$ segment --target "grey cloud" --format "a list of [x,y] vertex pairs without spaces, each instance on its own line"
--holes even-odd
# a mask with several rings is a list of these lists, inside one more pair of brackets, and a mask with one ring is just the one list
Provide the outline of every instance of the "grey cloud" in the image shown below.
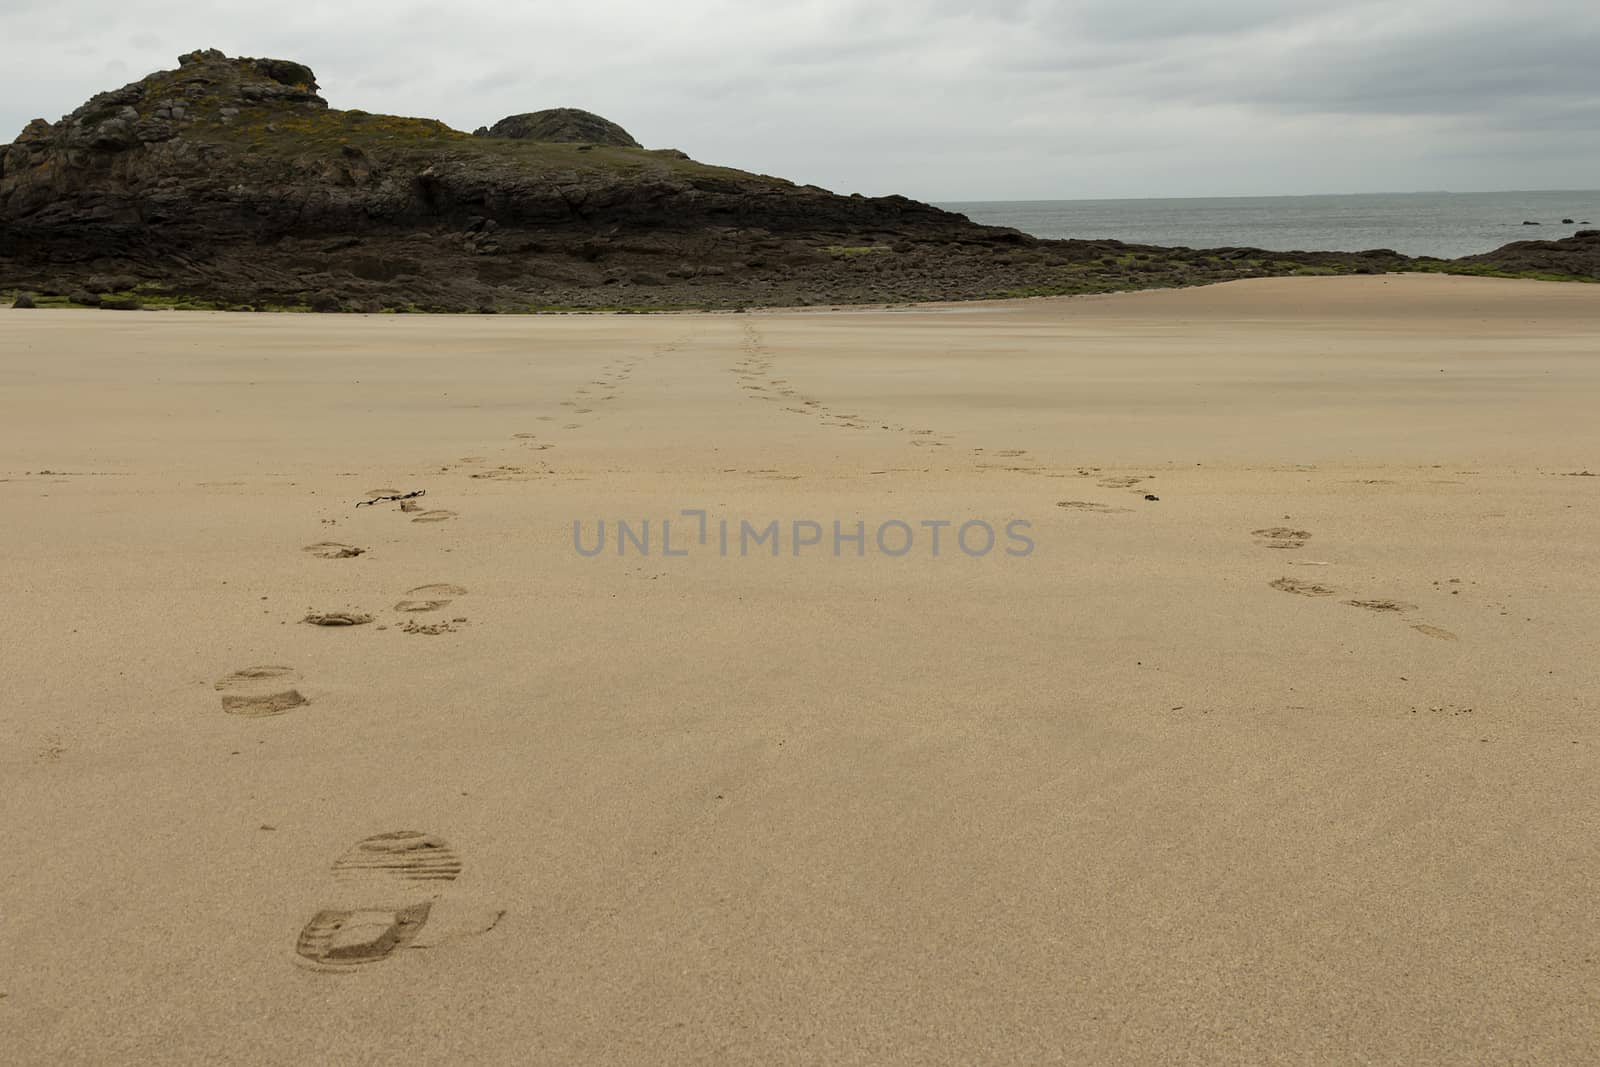
[[509,5],[462,0],[449,9],[348,0],[335,7],[217,3],[201,9],[179,0],[10,0],[0,14],[0,137],[37,115],[53,119],[100,90],[174,63],[179,51],[213,45],[233,54],[284,56],[310,63],[332,105],[437,117],[466,130],[515,112],[550,106],[583,106],[617,120],[647,144],[680,147],[699,158],[852,191],[953,199],[1296,192],[1407,188],[1592,185],[1600,153],[1592,134],[1598,111],[1591,70],[1600,47],[1600,7],[1579,0],[1073,0],[820,0],[764,6],[727,0],[597,0]]
[[[1527,4],[1493,7],[1457,5],[1437,18],[1413,18],[1388,27],[1349,17],[1288,20],[1140,58],[1107,51],[1101,56],[1118,76],[1112,89],[1136,98],[1172,98],[1309,114],[1345,112],[1427,116],[1498,112],[1520,101],[1553,97],[1583,98],[1592,91],[1595,56],[1600,49],[1600,10],[1558,3],[1545,10]],[[1369,6],[1369,12],[1392,12],[1406,5]],[[1355,15],[1360,4],[1334,15]],[[1419,12],[1435,5],[1415,4]]]
[[[1240,0],[1199,4],[1167,2],[1134,3],[1127,0],[1097,0],[1087,3],[1049,5],[1060,24],[1084,36],[1104,41],[1157,42],[1176,38],[1234,36],[1312,20],[1329,8],[1328,4],[1311,0]],[[1362,4],[1339,5],[1354,8]]]

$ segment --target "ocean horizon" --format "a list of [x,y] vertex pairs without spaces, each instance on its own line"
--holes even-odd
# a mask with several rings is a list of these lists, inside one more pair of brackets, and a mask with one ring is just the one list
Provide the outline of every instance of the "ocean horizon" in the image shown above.
[[1559,190],[1460,193],[1431,192],[1238,197],[940,202],[936,206],[966,215],[978,223],[1015,228],[1044,239],[1115,239],[1130,243],[1195,248],[1239,246],[1278,251],[1360,251],[1385,247],[1407,255],[1451,258],[1488,252],[1514,241],[1568,237],[1600,220],[1600,190]]

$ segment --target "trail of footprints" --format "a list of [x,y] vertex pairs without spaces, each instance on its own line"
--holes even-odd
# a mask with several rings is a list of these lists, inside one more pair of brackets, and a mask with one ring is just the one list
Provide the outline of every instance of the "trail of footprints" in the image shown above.
[[[213,688],[220,693],[222,709],[229,714],[251,717],[275,716],[307,705],[311,702],[293,685],[301,679],[294,667],[280,665],[261,665],[242,668],[217,681]],[[393,606],[394,612],[407,616],[436,612],[451,606],[456,598],[468,594],[464,587],[450,583],[432,583],[409,589]],[[351,611],[313,612],[302,618],[303,623],[320,627],[341,628],[367,625],[375,621],[371,614]],[[451,632],[467,621],[464,616],[429,623],[408,617],[399,622],[401,632],[434,635]]]
[[[913,447],[945,448],[957,435],[897,424],[873,424],[858,414],[838,412],[819,400],[799,393],[786,378],[774,377],[773,355],[754,323],[744,322],[740,357],[731,369],[742,388],[758,399],[779,403],[785,412],[818,418],[820,425],[859,430],[875,429],[906,434]],[[975,448],[969,450],[976,470],[1069,478],[1067,472],[1054,470],[1022,448],[995,449]],[[1127,490],[1145,497],[1151,475],[1109,475],[1096,468],[1076,468],[1078,477],[1094,477],[1101,488]],[[1124,513],[1134,510],[1094,501],[1072,500],[1057,502],[1064,509],[1104,514]]]
[[[400,949],[428,947],[458,935],[487,932],[503,913],[483,911],[446,925],[437,921],[439,901],[464,870],[459,856],[447,842],[434,835],[408,830],[377,834],[354,845],[332,864],[328,902],[305,923],[294,944],[298,962],[318,971],[347,971],[392,958]],[[239,669],[214,683],[224,713],[245,718],[273,718],[312,704],[300,690],[300,672],[286,665],[258,665]],[[855,430],[873,429],[856,414],[840,413],[794,389],[786,379],[774,377],[772,356],[754,325],[745,325],[741,358],[733,368],[742,388],[758,399],[780,404],[784,411],[818,419],[821,425]],[[468,590],[452,583],[431,583],[409,588],[391,609],[401,617],[400,632],[429,635],[452,632],[465,618],[425,619],[446,609]],[[574,416],[587,415],[618,398],[644,356],[630,356],[604,364],[597,377],[560,404]],[[1454,641],[1457,636],[1438,626],[1409,620],[1417,605],[1397,600],[1351,597],[1341,603],[1371,612],[1400,616],[1417,632],[1438,639]],[[1048,473],[1025,449],[988,450],[971,449],[976,468],[1019,473]],[[1311,532],[1281,525],[1250,531],[1259,548],[1298,552],[1313,538]],[[1338,588],[1313,581],[1281,576],[1268,584],[1279,591],[1316,600],[1345,596]],[[1148,475],[1103,475],[1099,468],[1077,468],[1079,477],[1095,478],[1099,487],[1143,494]],[[375,621],[370,614],[351,611],[309,612],[303,622],[330,629],[361,626]],[[336,541],[320,541],[304,547],[305,554],[321,560],[348,560],[364,556],[365,548]],[[417,523],[441,523],[457,516],[452,510],[429,508],[414,499],[400,501],[396,510]],[[885,424],[880,429],[908,434],[914,447],[944,447],[954,435],[938,435],[932,430]],[[1134,510],[1093,501],[1058,501],[1062,509],[1104,514],[1124,513]],[[525,473],[520,466],[504,465],[471,473],[472,478],[506,478]],[[512,437],[530,452],[555,447],[531,431]],[[679,349],[683,340],[655,347],[655,358]],[[458,462],[468,466],[483,464],[483,457],[466,457]],[[372,490],[370,498],[396,494],[396,490]],[[562,429],[580,429],[583,422],[567,422]],[[554,422],[557,416],[540,416],[540,421]]]
[[[402,948],[421,947],[457,936],[487,932],[499,921],[502,911],[471,913],[440,930],[429,941],[430,919],[438,927],[435,909],[446,885],[459,877],[463,865],[452,848],[441,838],[416,831],[398,831],[366,837],[332,865],[333,903],[319,910],[302,928],[294,944],[298,962],[317,970],[342,971],[388,959]],[[300,673],[291,666],[273,664],[244,667],[214,683],[224,713],[247,718],[273,717],[307,707],[312,702],[299,690]],[[451,632],[465,617],[429,621],[419,617],[443,611],[468,590],[454,583],[430,583],[408,589],[392,610],[405,617],[399,629],[405,633],[431,635]],[[600,390],[594,397],[586,386],[562,404],[578,416],[594,413],[594,406],[615,400],[642,357],[630,357],[608,364],[590,384]],[[301,622],[323,628],[349,628],[373,623],[373,615],[352,610],[310,611]],[[349,560],[365,556],[367,549],[338,541],[320,541],[304,546],[304,553],[320,560]],[[427,507],[416,498],[399,500],[396,511],[410,516],[412,523],[435,524],[457,517],[453,510]],[[497,478],[522,473],[522,468],[507,465],[471,474],[476,478]],[[518,433],[514,438],[531,451],[553,448],[533,433]],[[400,495],[397,489],[370,490],[368,500]],[[655,348],[658,357],[679,349],[682,340]],[[466,457],[461,464],[481,464],[481,457]],[[563,428],[576,429],[582,425],[573,421]]]
[[[816,418],[820,425],[855,430],[880,430],[907,435],[910,446],[922,448],[946,448],[957,435],[898,424],[874,424],[859,414],[837,411],[818,399],[799,393],[786,378],[775,377],[773,355],[754,323],[743,323],[741,356],[731,368],[741,388],[757,399],[780,404],[782,411]],[[1068,476],[1042,463],[1025,448],[994,449],[972,448],[969,453],[976,470],[1060,477]],[[1098,468],[1077,468],[1078,476],[1095,477],[1100,488],[1131,490],[1143,496],[1148,475],[1103,475]],[[1090,501],[1062,501],[1057,505],[1066,509],[1111,514],[1133,510]]]
[[[391,606],[394,612],[407,616],[440,611],[452,605],[456,598],[467,595],[467,588],[451,583],[432,583],[408,589],[403,597]],[[349,610],[311,611],[300,621],[309,625],[337,628],[361,626],[375,622],[373,614]],[[454,631],[457,626],[467,622],[467,618],[458,616],[445,621],[423,622],[410,618],[398,620],[402,632],[435,635]],[[378,625],[379,630],[389,629],[389,624]]]
[[[1253,530],[1252,536],[1258,546],[1271,549],[1299,550],[1312,538],[1311,532],[1281,526]],[[1310,598],[1333,598],[1347,595],[1336,587],[1316,581],[1284,576],[1268,582],[1271,588],[1294,595]],[[1390,614],[1405,618],[1418,609],[1418,605],[1393,599],[1350,596],[1339,601],[1344,605],[1379,614]],[[1406,621],[1414,631],[1439,640],[1456,641],[1458,636],[1444,628],[1421,622]]]
[[[757,399],[779,404],[783,412],[816,418],[820,425],[855,430],[880,430],[907,435],[910,446],[922,448],[946,448],[957,435],[898,424],[874,424],[859,414],[838,411],[816,398],[802,394],[785,378],[775,377],[773,355],[757,327],[752,322],[744,322],[740,357],[731,368],[741,388]],[[1069,476],[1045,465],[1024,448],[995,449],[973,448],[970,452],[975,470],[1061,477]],[[1099,468],[1077,468],[1079,477],[1096,477],[1101,488],[1130,490],[1144,496],[1149,475],[1103,475]],[[1131,510],[1095,501],[1062,501],[1057,505],[1067,509],[1112,514]]]
[[[1133,494],[1151,500],[1160,499],[1147,491],[1149,487],[1144,484],[1152,479],[1152,475],[1107,475],[1098,467],[1078,467],[1075,472],[1078,477],[1095,479],[1099,488],[1126,490]],[[1101,514],[1123,514],[1133,512],[1134,508],[1113,505],[1098,501],[1080,500],[1065,500],[1057,502],[1056,506],[1065,510]],[[1001,469],[1013,471],[1025,471],[1031,473],[1050,473],[1046,467],[1036,465],[1031,467],[1006,466]],[[1013,450],[998,454],[1005,457],[1026,456],[1025,450]],[[1057,478],[1064,475],[1050,475]]]
[[916,438],[911,444],[921,447],[946,447],[955,435],[939,434],[929,429],[916,429],[897,424],[880,424],[875,427],[860,414],[837,411],[818,399],[804,395],[794,388],[787,379],[774,377],[772,353],[753,324],[747,322],[743,326],[740,357],[731,368],[741,388],[757,399],[780,404],[784,412],[816,418],[820,425],[845,429],[866,430],[877,429],[908,434]]
[[[358,842],[332,865],[328,902],[306,922],[295,941],[296,961],[312,970],[331,972],[349,971],[393,957],[400,949],[430,947],[458,937],[488,932],[504,913],[498,910],[467,911],[441,923],[436,908],[446,886],[461,874],[462,862],[449,844],[437,836],[409,830],[378,834]],[[307,708],[313,702],[300,690],[301,673],[290,665],[268,664],[240,668],[213,683],[224,714],[246,718],[268,718]],[[468,590],[454,583],[430,583],[409,588],[391,609],[402,618],[400,632],[434,635],[453,631],[465,618],[429,621],[425,617],[448,608]],[[301,621],[321,628],[361,627],[374,621],[371,614],[347,610],[309,612]],[[303,553],[319,560],[352,560],[367,554],[363,547],[334,541],[322,541],[304,546]],[[441,522],[455,516],[454,511],[424,508],[413,499],[399,501],[398,512],[410,514],[413,522]],[[369,500],[396,493],[388,489],[371,491]]]
[[[558,402],[558,406],[567,410],[569,418],[603,413],[604,407],[619,399],[636,369],[648,359],[659,358],[681,350],[691,339],[686,336],[652,347],[649,356],[635,354],[621,357],[602,365],[594,378],[576,389],[569,397]],[[512,434],[512,439],[527,451],[544,451],[557,447],[554,443],[543,439],[539,432],[523,431]],[[527,473],[525,468],[512,464],[473,473],[470,477],[482,479],[516,478]],[[582,420],[562,422],[560,430],[580,430],[586,423]],[[557,422],[559,416],[545,415],[536,417],[540,422]],[[481,456],[473,461],[481,462]]]

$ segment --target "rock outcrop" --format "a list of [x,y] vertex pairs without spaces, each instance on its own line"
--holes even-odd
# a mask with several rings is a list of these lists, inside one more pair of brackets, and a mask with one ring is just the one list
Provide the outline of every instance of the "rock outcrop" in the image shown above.
[[628,132],[614,122],[584,110],[569,108],[556,108],[505,117],[481,132],[480,136],[558,143],[583,143],[631,148],[642,147]]
[[1489,253],[1464,257],[1456,262],[1466,267],[1475,265],[1504,273],[1542,275],[1600,281],[1600,230],[1581,230],[1572,236],[1557,240],[1539,240],[1514,242]]
[[767,305],[952,299],[1173,286],[1300,271],[1378,273],[1407,263],[1393,252],[1280,254],[1244,249],[1161,249],[1104,241],[1043,241],[900,197],[845,196],[776,178],[698,163],[676,150],[644,151],[621,129],[580,111],[515,116],[476,137],[431,120],[330,109],[309,67],[287,60],[235,58],[205,49],[181,57],[179,66],[95,97],[54,124],[35,119],[0,154],[0,288],[87,303],[203,301],[214,306],[440,310]]

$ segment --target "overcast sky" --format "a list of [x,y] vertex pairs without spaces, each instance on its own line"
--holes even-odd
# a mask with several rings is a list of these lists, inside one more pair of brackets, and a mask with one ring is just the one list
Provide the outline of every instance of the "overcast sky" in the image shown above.
[[259,3],[146,0],[0,0],[0,128],[9,139],[36,115],[54,121],[95,93],[175,65],[179,52],[214,46],[229,54],[291,58],[311,65],[331,106],[435,117],[466,131],[515,112],[558,106],[586,107],[620,123],[648,147],[680,147],[698,159],[870,195],[898,192],[933,201],[1507,189],[1593,189],[1600,181],[1600,0],[781,0],[623,0]]

